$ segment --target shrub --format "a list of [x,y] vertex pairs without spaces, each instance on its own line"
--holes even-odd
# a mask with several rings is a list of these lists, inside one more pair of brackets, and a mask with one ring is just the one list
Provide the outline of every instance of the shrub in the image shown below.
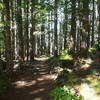
[[71,66],[72,65],[74,61],[73,57],[74,53],[72,50],[68,49],[64,50],[63,49],[58,57],[54,57],[54,56],[49,59],[49,62],[54,66],[60,65],[60,66],[64,68],[67,67]]
[[62,87],[57,87],[52,91],[50,95],[52,95],[50,96],[54,98],[54,100],[81,100],[80,97],[76,96],[75,97],[76,92],[75,89],[71,88],[73,89],[68,89],[65,85]]
[[64,67],[68,67],[68,68],[73,65],[74,60],[72,56],[68,55],[64,56],[60,56],[59,59],[59,60],[61,63],[61,67],[66,68]]
[[69,49],[65,49],[67,50],[62,50],[60,54],[61,55],[63,56],[68,55],[72,55],[73,56],[74,55],[74,51],[73,51]]
[[72,61],[73,59],[74,58],[70,55],[61,55],[59,58],[59,60],[65,60]]
[[91,48],[90,49],[89,47],[88,52],[93,53],[97,51],[97,48],[93,47]]
[[61,62],[61,66],[64,67],[68,67],[72,65],[74,61],[73,57],[74,53],[72,50],[68,49],[64,50],[60,53],[59,60]]

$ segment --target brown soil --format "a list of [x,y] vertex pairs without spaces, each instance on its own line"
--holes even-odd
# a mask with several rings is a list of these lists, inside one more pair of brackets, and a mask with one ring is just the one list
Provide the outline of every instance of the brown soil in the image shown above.
[[44,57],[40,58],[37,59],[37,60],[32,63],[28,64],[28,66],[22,71],[24,72],[21,72],[17,80],[13,83],[14,85],[14,87],[7,90],[1,93],[0,94],[0,100],[53,100],[50,97],[50,93],[55,86],[56,84],[54,79],[54,75],[49,74],[50,67],[48,63],[46,62],[46,58]]

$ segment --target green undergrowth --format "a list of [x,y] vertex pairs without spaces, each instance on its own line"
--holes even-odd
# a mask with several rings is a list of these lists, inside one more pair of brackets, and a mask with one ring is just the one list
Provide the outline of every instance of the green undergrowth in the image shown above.
[[12,83],[12,79],[5,77],[7,76],[3,74],[1,75],[0,76],[0,89],[5,89],[9,88],[13,86]]
[[100,43],[99,43],[97,44],[96,44],[90,48],[88,50],[89,53],[96,53],[94,52],[100,51]]
[[[54,58],[54,57],[50,60],[55,62],[57,63],[58,61],[63,70],[59,73],[58,74],[57,81],[60,86],[55,88],[51,93],[51,97],[52,96],[54,100],[84,100],[85,97],[85,100],[100,100],[98,99],[94,99],[96,98],[100,98],[100,91],[99,93],[100,87],[100,71],[98,67],[99,65],[99,56],[100,46],[96,45],[91,48],[89,48],[89,52],[90,54],[87,59],[79,58],[77,62],[75,59],[74,56],[75,55],[73,51],[66,49],[68,50],[65,50],[61,51],[61,52],[58,58]],[[73,93],[71,92],[70,89],[75,88],[74,90],[76,89],[77,91],[76,87],[78,87],[78,92],[81,96],[81,98],[71,94]],[[76,64],[73,69],[72,67],[71,69],[71,67],[74,62],[74,59]],[[91,94],[89,95],[93,94],[93,96],[85,95],[87,94]],[[63,87],[62,85],[63,83]],[[77,98],[74,98],[75,97]]]
[[64,86],[60,86],[55,88],[51,93],[50,96],[51,94],[51,98],[52,96],[54,100],[81,100],[81,97],[77,96],[76,95],[76,90],[73,88],[69,89],[65,84]]
[[72,65],[74,61],[73,57],[74,53],[72,50],[68,49],[61,51],[59,58],[59,62],[61,62],[61,67],[65,68],[66,67],[71,68]]
[[59,56],[58,57],[54,57],[54,56],[49,59],[50,63],[54,65],[55,66],[59,65],[60,66],[64,68],[64,67],[68,67],[72,65],[74,61],[73,56],[74,56],[74,52],[72,50],[68,49],[64,50],[61,51]]
[[[84,100],[99,100],[100,98],[100,91],[99,93],[100,89],[100,77],[93,75],[89,75],[84,79],[83,80],[83,81],[80,86],[79,91],[81,95],[86,99]],[[87,94],[88,94],[88,95],[87,96]]]
[[58,65],[59,61],[57,57],[52,56],[49,60],[50,64],[54,67],[56,67]]
[[[99,93],[100,87],[100,77],[96,69],[94,69],[90,70],[91,73],[90,74],[85,76],[84,78],[83,76],[84,74],[80,72],[79,71],[80,74],[75,73],[71,73],[71,74],[67,72],[63,71],[58,75],[58,78],[61,78],[58,80],[63,80],[63,77],[65,81],[64,82],[63,81],[60,86],[62,86],[62,84],[63,83],[67,86],[67,88],[71,89],[77,87],[78,85],[78,94],[80,94],[81,98],[82,99],[74,99],[77,100],[84,100],[83,98],[88,98],[86,100],[94,100],[96,99],[88,99],[91,98],[100,98],[100,91]],[[75,100],[73,99],[53,99],[56,100]],[[93,94],[95,96],[88,96],[90,95],[87,96],[86,94],[91,94],[89,95]],[[64,93],[60,93],[62,91],[58,91],[60,92],[57,94],[61,94],[60,95]],[[99,100],[100,99],[98,99],[95,100]]]
[[64,49],[66,50],[62,50],[60,54],[61,55],[74,55],[74,51],[73,51],[69,49]]
[[100,69],[91,69],[90,71],[91,75],[100,76]]
[[97,48],[98,52],[100,49],[100,43],[96,44],[92,47]]
[[[67,68],[66,70],[64,70],[59,73],[57,78],[58,82],[60,82],[61,85],[63,81],[65,83],[67,83],[65,84],[71,88],[74,87],[74,82],[75,84],[78,80],[78,83],[81,79],[80,80],[80,76],[79,76],[75,73],[70,73]],[[70,69],[70,71],[71,71],[71,70]],[[80,72],[80,74],[81,74],[81,73]],[[61,82],[61,80],[62,80],[62,81]]]
[[73,61],[73,57],[74,53],[72,50],[68,49],[65,50],[61,51],[59,58],[59,60],[60,60]]
[[97,51],[97,48],[93,47],[89,48],[88,51],[89,53],[93,53]]

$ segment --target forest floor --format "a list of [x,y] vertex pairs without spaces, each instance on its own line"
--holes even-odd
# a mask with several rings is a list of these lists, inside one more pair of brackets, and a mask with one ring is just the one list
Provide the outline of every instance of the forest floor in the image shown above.
[[73,86],[77,91],[78,89],[79,94],[84,98],[81,100],[100,100],[100,57],[98,52],[97,54],[93,54],[86,59],[80,58],[75,59],[74,67],[74,71],[73,69],[69,71],[71,72],[69,73],[68,73],[66,77],[67,77],[67,80],[66,85],[72,88]]
[[3,92],[3,93],[0,94],[1,96],[0,95],[0,100],[51,100],[50,96],[50,92],[55,88],[56,84],[55,79],[55,75],[52,74],[52,75],[49,73],[50,69],[50,67],[48,63],[46,62],[48,59],[48,58],[44,56],[42,57],[36,58],[34,62],[27,63],[27,64],[25,68],[21,73],[20,71],[20,76],[16,78],[17,77],[15,77],[17,80],[13,82],[14,86],[13,88],[9,88],[8,90]]
[[82,100],[100,100],[100,57],[94,56],[94,59],[88,58],[89,59],[84,59],[80,61],[82,65],[81,64],[81,68],[74,73],[74,77],[72,79],[74,87],[78,88],[79,92],[82,96],[84,99]]
[[[26,63],[24,69],[20,72],[18,71],[17,75],[16,75],[13,83],[13,87],[3,91],[0,94],[0,100],[52,100],[52,98],[50,96],[51,91],[60,83],[56,80],[57,76],[57,72],[56,74],[50,74],[50,71],[52,68],[48,62],[48,60],[49,58],[45,56],[40,56],[42,57],[37,58],[36,57],[34,62],[30,62]],[[72,88],[73,87],[81,94],[84,99],[81,100],[100,100],[100,57],[93,55],[93,57],[85,59],[75,59],[74,67],[76,67],[72,70],[69,70],[72,72],[68,73],[65,72],[67,80],[66,85]],[[60,69],[56,67],[58,70],[59,72],[60,70]],[[62,80],[62,79],[63,78],[59,79]]]

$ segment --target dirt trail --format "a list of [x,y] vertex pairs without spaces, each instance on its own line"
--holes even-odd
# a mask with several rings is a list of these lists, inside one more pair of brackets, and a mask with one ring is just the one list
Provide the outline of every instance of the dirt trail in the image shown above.
[[36,58],[36,61],[28,65],[31,65],[27,67],[20,76],[17,81],[14,82],[14,88],[10,89],[4,93],[3,94],[0,99],[1,100],[51,100],[49,95],[52,90],[55,86],[56,82],[55,84],[54,77],[55,77],[54,75],[50,75],[49,73],[50,67],[48,64],[49,63],[44,62],[48,59],[46,57],[42,57],[40,58]]

